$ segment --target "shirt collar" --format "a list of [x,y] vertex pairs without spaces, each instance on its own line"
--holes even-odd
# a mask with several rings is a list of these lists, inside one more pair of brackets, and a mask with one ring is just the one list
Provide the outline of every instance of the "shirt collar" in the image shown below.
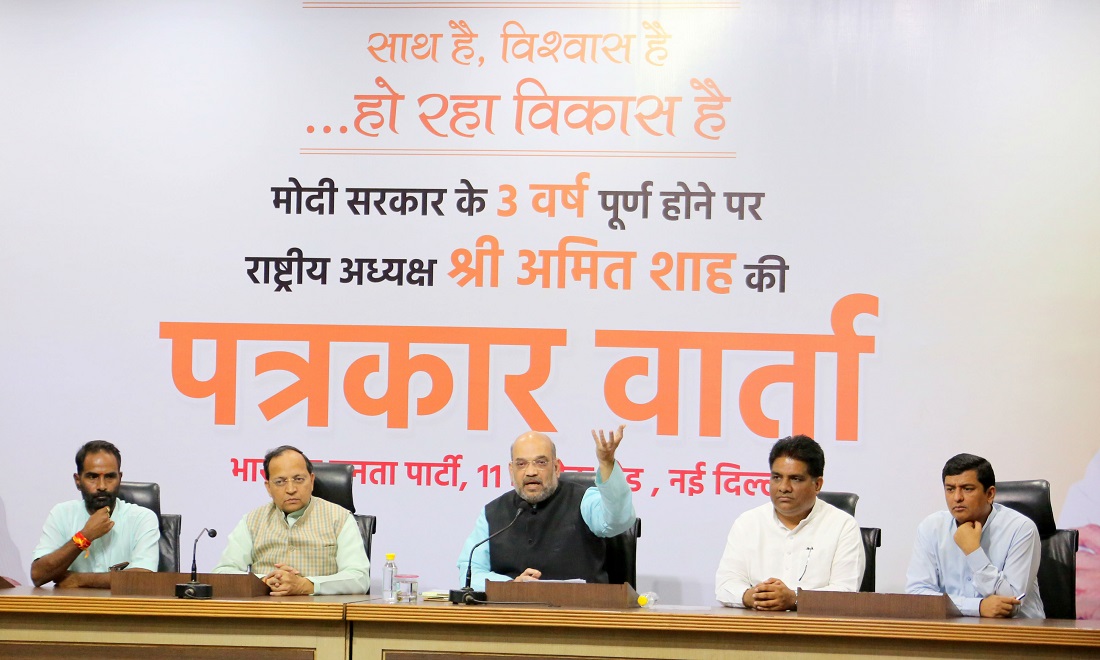
[[983,534],[985,529],[993,520],[997,514],[999,505],[994,502],[991,506],[992,506],[991,510],[989,514],[983,527]]
[[302,508],[290,513],[284,515],[284,517],[288,523],[296,522],[299,519],[310,509],[313,503],[313,498],[312,494],[308,503]]
[[798,531],[810,523],[810,521],[819,515],[822,508],[820,499],[815,498],[813,507],[807,516],[800,521],[794,528],[788,528],[779,518],[773,504],[772,509],[772,516],[776,525],[786,532],[792,533]]

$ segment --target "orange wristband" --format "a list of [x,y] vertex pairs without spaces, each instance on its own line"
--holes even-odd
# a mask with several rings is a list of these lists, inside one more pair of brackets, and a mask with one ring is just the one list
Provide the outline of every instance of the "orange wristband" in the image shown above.
[[77,546],[81,550],[86,550],[91,546],[91,541],[86,538],[80,531],[73,535],[72,540]]

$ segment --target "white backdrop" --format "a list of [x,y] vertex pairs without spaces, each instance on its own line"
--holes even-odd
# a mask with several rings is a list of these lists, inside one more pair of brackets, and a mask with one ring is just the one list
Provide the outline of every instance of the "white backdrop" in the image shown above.
[[[938,474],[945,459],[962,450],[987,456],[1001,479],[1050,479],[1057,510],[1099,445],[1091,431],[1100,387],[1097,238],[1100,207],[1100,7],[1091,2],[728,2],[459,4],[441,10],[415,2],[97,2],[0,2],[0,148],[2,351],[0,434],[12,458],[0,487],[0,572],[24,581],[43,520],[52,504],[72,496],[72,455],[86,439],[109,438],[123,449],[125,478],[160,482],[166,512],[183,513],[185,545],[206,525],[223,533],[199,548],[199,566],[211,567],[235,521],[266,497],[261,484],[233,468],[283,442],[298,445],[315,459],[396,464],[392,481],[357,485],[357,509],[380,516],[374,558],[390,551],[429,588],[456,585],[455,559],[481,505],[508,486],[492,482],[512,439],[530,425],[552,425],[567,466],[594,466],[589,428],[629,424],[619,459],[639,473],[635,505],[643,519],[638,586],[672,603],[710,604],[714,572],[730,523],[765,496],[716,490],[714,471],[722,461],[762,473],[773,436],[810,431],[826,450],[825,489],[860,493],[859,522],[884,529],[878,571],[879,591],[900,591],[917,521],[943,505]],[[215,417],[215,399],[184,396],[173,375],[172,334],[200,328],[235,341],[197,341],[193,365],[181,361],[178,375],[211,378],[223,347],[237,345],[238,357],[218,374],[237,387],[220,397],[233,419]],[[342,258],[436,260],[431,285],[343,282]],[[760,412],[779,423],[765,432],[748,420],[741,384],[759,367],[793,364],[795,347],[817,380],[764,388]],[[325,283],[307,276],[288,291],[250,280],[248,257],[283,258],[292,247],[328,263]],[[598,241],[599,263],[594,289],[584,269],[594,256],[551,260],[547,286],[524,284],[523,252],[555,251],[566,235]],[[348,188],[444,190],[440,213],[385,205],[352,213]],[[371,412],[406,341],[436,375],[412,375],[406,421],[399,399]],[[855,363],[828,349],[833,306],[852,295],[866,306],[847,328],[868,339]],[[293,178],[308,188],[334,181],[332,213],[284,212],[273,191]],[[458,258],[486,235],[499,242],[497,281],[459,283]],[[657,254],[710,253],[698,286],[652,275]],[[624,230],[610,227],[606,191],[638,191],[651,180],[648,214],[623,212]],[[746,268],[768,254],[786,260],[784,288],[749,289]],[[837,435],[837,409],[855,410],[837,386],[837,372],[859,380],[855,433]],[[461,454],[455,480],[417,486],[413,463],[442,463]],[[679,367],[662,390],[661,415],[629,412],[656,395],[657,371],[680,346]],[[655,331],[667,349],[614,348],[618,331]],[[648,357],[650,369],[617,388],[606,376],[631,356]],[[670,192],[705,190],[713,191],[709,220],[701,196],[668,220]],[[760,193],[759,219],[730,212],[724,193]],[[681,492],[670,470],[691,470],[705,463],[702,493]],[[457,208],[462,179],[483,192],[484,209],[468,215]],[[429,118],[443,101],[475,116]],[[265,416],[260,403],[282,392],[287,408]],[[418,412],[418,398],[442,393],[449,372],[454,390]],[[275,371],[256,370],[274,352],[293,352]],[[554,216],[534,186],[558,186]],[[547,369],[545,382],[516,382],[533,364]],[[366,378],[354,363],[377,354],[380,371]],[[549,125],[547,97],[560,97],[557,133]],[[487,372],[469,351],[492,342]],[[537,35],[528,61],[519,40],[503,33]],[[609,123],[584,129],[588,103]],[[403,58],[380,47],[385,39],[408,44]],[[688,348],[704,339],[727,347],[721,353]],[[612,267],[630,255],[630,283]],[[391,107],[379,78],[402,99]],[[786,350],[758,351],[754,338]]]

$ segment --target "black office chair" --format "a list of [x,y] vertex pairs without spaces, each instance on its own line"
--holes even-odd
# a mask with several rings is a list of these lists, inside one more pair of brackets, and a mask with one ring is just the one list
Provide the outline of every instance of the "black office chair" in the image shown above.
[[129,482],[123,481],[120,485],[118,497],[126,502],[138,505],[151,510],[157,516],[160,534],[158,572],[180,572],[180,541],[182,518],[181,514],[162,514],[160,508],[160,485],[152,482]]
[[1037,526],[1042,545],[1038,578],[1040,595],[1047,618],[1076,619],[1076,553],[1078,549],[1079,530],[1057,530],[1051,503],[1049,482],[1045,480],[1026,481],[1005,481],[996,483],[995,502],[1014,509],[1030,518]]
[[834,492],[820,491],[816,497],[838,508],[852,516],[855,517],[856,508],[859,498],[858,494],[847,492]]
[[373,536],[376,532],[376,517],[372,515],[356,515],[352,491],[354,472],[355,467],[351,464],[339,463],[319,463],[314,463],[314,470],[315,480],[313,494],[325,500],[343,507],[352,513],[363,540],[364,548],[369,561],[371,554],[371,548]]
[[[865,553],[865,570],[859,591],[864,592],[874,592],[876,587],[876,566],[877,548],[881,546],[881,529],[861,527],[860,530]],[[858,494],[847,492],[836,492],[820,491],[816,497],[854,516],[859,498]]]
[[[637,540],[641,535],[641,518],[636,518],[634,526],[621,534],[606,539],[606,566],[608,573],[609,583],[616,584],[629,584],[633,587],[637,586],[636,566],[637,562]],[[580,472],[570,471],[561,473],[560,480],[579,484],[587,488],[595,486],[596,472]]]
[[876,588],[876,566],[877,548],[881,546],[881,528],[873,528],[861,527],[860,529],[865,553],[865,569],[859,592],[875,592]]

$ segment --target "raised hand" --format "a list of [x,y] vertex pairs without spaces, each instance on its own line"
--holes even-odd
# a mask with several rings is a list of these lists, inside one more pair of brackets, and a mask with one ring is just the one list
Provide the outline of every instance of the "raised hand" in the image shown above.
[[592,436],[596,446],[596,455],[600,465],[601,479],[605,481],[609,478],[615,464],[615,453],[623,438],[625,425],[621,425],[615,430],[606,433],[602,430],[592,430]]

